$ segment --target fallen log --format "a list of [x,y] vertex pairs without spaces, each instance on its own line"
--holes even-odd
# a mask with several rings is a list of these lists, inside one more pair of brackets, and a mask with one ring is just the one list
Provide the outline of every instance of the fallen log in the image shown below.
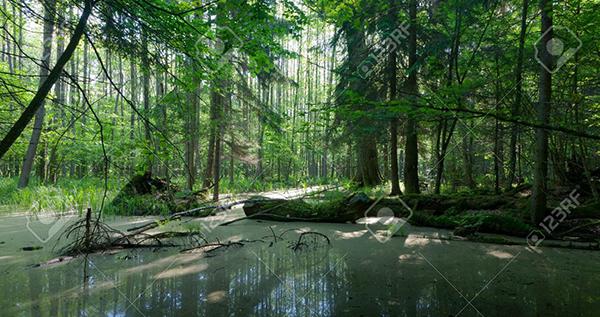
[[376,217],[380,211],[386,208],[387,212],[391,211],[395,217],[407,217],[418,209],[420,213],[428,215],[442,215],[453,212],[460,213],[470,210],[485,210],[518,209],[520,203],[526,203],[526,199],[519,199],[509,196],[454,196],[432,195],[406,195],[399,198],[384,198],[372,199],[360,191],[349,195],[342,199],[323,201],[317,200],[313,202],[303,199],[271,199],[263,197],[256,197],[246,202],[243,207],[246,217],[234,220],[255,219],[289,222],[299,221],[304,222],[319,222],[342,223],[353,222],[366,216]]
[[303,199],[272,199],[261,197],[257,197],[248,201],[244,204],[243,209],[247,219],[257,219],[290,222],[298,221],[305,222],[324,222],[341,223],[352,222],[364,216],[365,211],[375,202],[363,193],[355,193],[342,200],[337,200],[313,203],[308,202]]

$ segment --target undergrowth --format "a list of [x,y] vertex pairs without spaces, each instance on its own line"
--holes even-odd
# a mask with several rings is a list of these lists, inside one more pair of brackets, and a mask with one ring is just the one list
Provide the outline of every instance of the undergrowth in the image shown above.
[[[54,184],[43,184],[33,178],[27,187],[21,189],[17,188],[18,178],[2,178],[0,181],[0,212],[10,213],[15,212],[77,212],[82,213],[89,207],[96,211],[100,208],[104,192],[104,180],[97,178],[85,178],[77,180],[71,179],[63,179]],[[120,186],[119,182],[115,180],[111,180],[108,184],[108,188],[106,202],[110,201],[118,191]]]

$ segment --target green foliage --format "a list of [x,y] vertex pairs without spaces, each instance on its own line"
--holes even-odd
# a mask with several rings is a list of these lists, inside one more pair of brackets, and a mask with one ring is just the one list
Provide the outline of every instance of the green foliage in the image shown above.
[[[102,198],[104,194],[103,180],[95,178],[86,178],[78,180],[68,179],[62,179],[57,183],[52,185],[48,185],[37,183],[34,179],[28,187],[21,189],[17,188],[17,179],[11,178],[0,178],[0,210],[7,212],[77,212],[81,214],[89,207],[93,210],[99,210],[102,202]],[[117,190],[118,183],[110,181],[107,195],[107,202],[113,197]]]
[[173,211],[172,206],[166,202],[150,195],[141,195],[137,196],[126,196],[120,198],[118,204],[109,203],[105,209],[107,214],[121,215],[125,215],[129,216],[133,215],[137,216],[146,215],[167,215]]
[[462,228],[463,231],[472,232],[479,232],[503,234],[518,236],[525,236],[533,229],[530,225],[519,219],[509,215],[499,214],[494,214],[482,212],[472,212],[455,215],[444,215],[436,216],[427,214],[420,212],[415,212],[408,222],[418,226],[427,226],[448,229]]

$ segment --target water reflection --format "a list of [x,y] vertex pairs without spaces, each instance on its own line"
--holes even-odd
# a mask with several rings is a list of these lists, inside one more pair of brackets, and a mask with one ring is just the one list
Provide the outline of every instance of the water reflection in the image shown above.
[[[224,251],[210,258],[202,254],[181,254],[171,251],[134,251],[108,255],[96,255],[51,267],[4,271],[0,284],[1,316],[359,316],[450,316],[464,309],[459,316],[477,316],[477,309],[487,316],[591,316],[599,310],[600,298],[597,287],[600,278],[593,266],[579,266],[583,271],[573,272],[571,263],[544,259],[541,263],[538,255],[523,254],[487,289],[481,289],[514,253],[495,249],[487,245],[461,244],[461,248],[471,249],[473,269],[463,268],[464,258],[434,256],[456,246],[433,244],[423,246],[406,243],[404,248],[394,245],[379,245],[362,238],[334,248],[321,247],[294,253],[284,241],[271,246],[259,243]],[[431,258],[442,270],[438,273],[423,257]],[[473,307],[466,305],[475,296]],[[362,244],[368,244],[373,247],[365,248]]]

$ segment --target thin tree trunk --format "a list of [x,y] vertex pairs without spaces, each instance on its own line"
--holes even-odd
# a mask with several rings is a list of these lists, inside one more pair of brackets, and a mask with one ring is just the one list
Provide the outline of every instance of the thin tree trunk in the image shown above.
[[[48,180],[51,182],[56,182],[58,175],[58,169],[57,162],[58,152],[57,154],[58,146],[53,146],[49,157],[48,166]],[[64,85],[60,77],[54,87],[56,99],[56,105],[61,108],[65,102],[65,96]],[[64,49],[64,30],[59,27],[63,24],[59,16],[58,21],[59,28],[57,30],[57,56],[63,53]],[[63,122],[62,127],[66,118],[64,110],[61,111],[60,120]],[[55,118],[53,121],[54,122],[58,121]]]
[[[35,158],[43,127],[45,112],[45,95],[41,100],[35,115],[35,119],[32,133],[24,160],[18,184],[19,188],[27,187]],[[46,2],[44,17],[43,44],[41,61],[43,62],[39,72],[40,79],[39,83],[40,89],[48,79],[51,58],[53,34],[54,28],[54,17],[56,9],[56,0],[50,0]],[[56,80],[59,80],[60,74],[59,74]],[[51,86],[47,89],[50,90]]]
[[[142,29],[142,46],[145,51],[142,54],[142,64],[143,72],[142,70],[143,77],[142,82],[143,113],[146,118],[144,121],[145,141],[147,142],[147,147],[150,148],[152,143],[151,127],[148,121],[150,120],[150,64],[148,54],[148,48],[146,30]],[[150,173],[153,169],[154,160],[152,153],[147,153],[145,171]]]
[[219,98],[218,93],[215,87],[211,87],[210,98],[210,113],[209,134],[209,138],[207,152],[207,164],[205,168],[203,183],[202,187],[206,188],[210,187],[210,183],[214,181],[214,168],[215,146],[217,129],[216,120],[218,116]]

